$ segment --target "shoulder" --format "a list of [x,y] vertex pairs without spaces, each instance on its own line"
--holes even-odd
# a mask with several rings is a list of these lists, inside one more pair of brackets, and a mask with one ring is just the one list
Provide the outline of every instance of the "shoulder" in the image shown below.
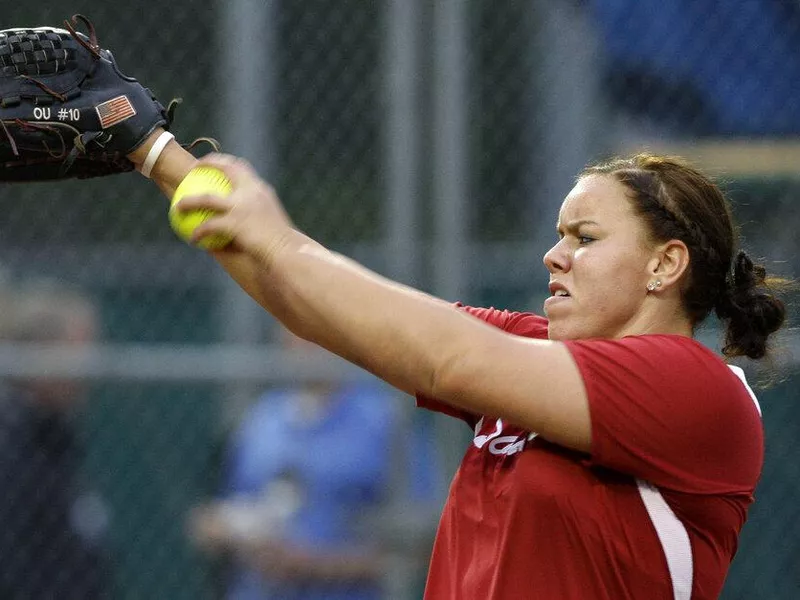
[[564,342],[578,361],[599,361],[617,364],[621,367],[649,369],[662,374],[665,379],[679,376],[683,379],[690,379],[693,374],[702,373],[712,373],[720,375],[722,381],[738,384],[739,379],[722,359],[721,357],[695,339],[679,335],[659,335],[630,336],[619,339],[604,339],[572,340]]
[[582,377],[591,414],[593,461],[677,491],[712,493],[750,493],[759,477],[763,458],[763,431],[757,404],[743,380],[714,352],[691,338],[671,335],[643,335],[614,340],[585,340],[564,342],[572,354]]
[[676,335],[642,335],[613,340],[578,340],[565,342],[580,370],[588,393],[597,392],[598,386],[609,392],[630,388],[648,392],[651,397],[668,395],[674,402],[681,401],[694,404],[695,410],[703,412],[702,406],[712,411],[724,408],[725,413],[746,413],[750,416],[757,416],[760,411],[756,400],[743,375],[736,372],[715,352],[692,338]]
[[494,326],[516,335],[533,338],[544,339],[548,338],[548,322],[546,318],[533,313],[502,310],[491,307],[486,308],[467,306],[456,302],[457,307],[474,316]]

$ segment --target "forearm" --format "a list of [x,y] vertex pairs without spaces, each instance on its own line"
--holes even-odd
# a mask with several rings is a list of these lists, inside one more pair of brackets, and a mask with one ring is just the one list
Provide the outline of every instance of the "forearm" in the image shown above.
[[[255,257],[248,253],[223,251],[213,254],[220,264],[245,292],[269,312],[284,323],[288,328],[302,336],[307,336],[327,348],[373,371],[363,359],[347,351],[348,345],[338,338],[333,330],[329,336],[316,323],[323,317],[319,308],[312,305],[305,307],[300,296],[296,298],[288,287],[277,285],[266,276],[263,267]],[[150,177],[169,200],[176,188],[198,162],[196,158],[173,140],[168,143],[153,167]],[[142,164],[154,142],[164,130],[158,129],[129,157],[137,166]],[[393,377],[384,377],[389,381],[408,391],[416,389],[416,383],[407,381],[408,377],[401,376],[396,382]],[[309,247],[315,247],[327,258],[333,260],[337,257],[306,238]],[[312,313],[317,314],[317,320],[307,328],[302,326]],[[333,288],[319,285],[319,298],[325,298],[324,292]],[[335,277],[331,278],[322,268],[325,280],[336,286]],[[343,269],[348,262],[338,256],[339,267]],[[411,295],[416,292],[407,290]],[[352,263],[351,268],[358,269]]]
[[285,250],[278,254],[273,264],[263,268],[259,274],[261,293],[270,300],[268,308],[294,333],[316,343],[375,374],[404,391],[435,396],[440,392],[441,375],[459,359],[460,352],[472,341],[478,341],[490,328],[446,302],[379,276],[347,258],[332,252],[299,233],[295,233]]
[[[454,334],[446,324],[451,321],[461,323],[470,318],[454,310],[451,305],[377,276],[345,258],[329,251],[300,233],[292,231],[292,242],[299,250],[284,253],[279,269],[266,265],[251,253],[218,251],[215,256],[224,269],[250,296],[294,332],[371,371],[397,387],[410,393],[433,393],[438,369],[453,347]],[[198,160],[173,141],[167,145],[154,166],[151,177],[168,198]],[[159,131],[129,158],[137,164],[142,164]],[[414,313],[411,328],[386,317],[410,310]]]
[[[239,252],[219,252],[214,254],[219,263],[242,288],[261,305],[294,332],[375,373],[404,391],[430,393],[435,380],[436,364],[441,358],[445,339],[436,339],[438,330],[430,328],[430,324],[441,321],[443,313],[460,321],[464,318],[446,303],[378,277],[345,258],[330,252],[297,232],[295,238],[305,245],[305,250],[295,253],[296,265],[287,259],[284,273],[308,271],[308,275],[285,277],[283,282],[277,283],[254,256]],[[398,326],[395,334],[386,338],[381,331],[391,324],[384,317],[394,309],[379,301],[370,303],[353,324],[364,334],[348,335],[354,329],[339,319],[350,320],[348,306],[359,306],[359,298],[387,295],[385,302],[402,302],[402,298],[414,298],[420,321],[417,334]],[[152,171],[151,177],[168,199],[198,160],[173,141],[167,145]],[[138,165],[144,160],[151,143],[147,143],[131,157]],[[330,315],[327,305],[334,300],[342,309]],[[329,294],[335,288],[348,290],[347,299],[343,301],[341,293]],[[416,345],[431,352],[420,355]]]

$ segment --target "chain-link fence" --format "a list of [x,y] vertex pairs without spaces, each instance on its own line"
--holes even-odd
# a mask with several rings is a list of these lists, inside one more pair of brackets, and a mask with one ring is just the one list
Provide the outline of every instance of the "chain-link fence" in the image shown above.
[[[381,272],[454,300],[539,311],[547,285],[540,257],[552,240],[556,212],[576,173],[590,159],[643,147],[686,154],[722,179],[734,202],[746,245],[780,274],[797,274],[800,140],[800,3],[786,0],[537,0],[528,3],[443,0],[347,0],[99,3],[94,1],[17,3],[2,1],[3,27],[57,25],[76,11],[90,16],[102,45],[112,49],[121,67],[151,88],[162,101],[182,96],[173,129],[183,142],[206,134],[220,139],[226,149],[246,156],[275,183],[298,225],[319,239]],[[364,408],[357,398],[388,393],[358,371],[330,358],[286,347],[271,320],[222,276],[209,257],[180,243],[167,226],[166,202],[142,179],[131,175],[92,181],[0,187],[0,301],[5,302],[0,353],[0,486],[0,598],[213,598],[250,585],[253,572],[302,559],[253,545],[259,526],[297,517],[290,509],[311,493],[297,484],[303,464],[248,463],[246,448],[264,461],[281,453],[254,440],[248,428],[261,423],[263,406],[292,420],[288,388],[303,390],[298,404],[313,422],[322,388],[343,382],[360,390],[341,422],[344,429]],[[386,427],[384,439],[349,450],[373,457],[371,476],[342,473],[347,491],[320,476],[316,491],[335,503],[303,517],[305,540],[330,549],[345,538],[351,575],[329,598],[419,598],[432,531],[464,433],[398,399],[385,414],[369,416]],[[761,394],[767,437],[766,469],[723,598],[789,599],[800,595],[800,473],[792,455],[800,423],[793,335],[779,356],[782,380]],[[318,592],[312,580],[274,590],[275,597]],[[251,500],[264,483],[249,470],[258,466],[275,476],[259,504]],[[245,491],[250,502],[231,503],[233,491]],[[441,455],[441,466],[420,458]],[[313,468],[336,473],[333,464]]]

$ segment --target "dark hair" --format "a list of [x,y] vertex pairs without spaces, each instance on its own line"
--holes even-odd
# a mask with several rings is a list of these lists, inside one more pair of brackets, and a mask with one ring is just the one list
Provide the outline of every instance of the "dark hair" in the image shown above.
[[767,338],[784,324],[786,311],[784,303],[774,294],[772,288],[783,284],[784,280],[767,277],[765,267],[754,264],[744,251],[736,251],[738,235],[729,203],[718,186],[707,177],[680,158],[647,154],[639,154],[626,158],[619,158],[587,167],[579,177],[596,174],[613,176],[633,193],[634,209],[643,220],[654,240],[662,242],[677,238],[685,243],[690,252],[690,268],[683,289],[684,306],[693,326],[697,326],[713,309],[726,326],[724,353],[727,357],[744,356],[757,360],[767,355]]

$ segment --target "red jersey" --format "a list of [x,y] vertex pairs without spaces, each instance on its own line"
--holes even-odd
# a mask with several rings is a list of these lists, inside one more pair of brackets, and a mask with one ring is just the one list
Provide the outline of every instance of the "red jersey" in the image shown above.
[[[643,335],[614,340],[565,341],[584,380],[591,414],[592,448],[589,455],[560,447],[514,425],[487,415],[474,415],[421,396],[418,405],[465,419],[476,432],[452,483],[436,537],[425,593],[426,600],[513,600],[537,598],[548,600],[625,600],[709,600],[719,597],[763,462],[763,434],[759,407],[739,368],[727,366],[717,355],[689,337],[672,335]],[[536,315],[488,309],[465,308],[470,313],[513,334],[536,338],[547,338],[547,320]]]

